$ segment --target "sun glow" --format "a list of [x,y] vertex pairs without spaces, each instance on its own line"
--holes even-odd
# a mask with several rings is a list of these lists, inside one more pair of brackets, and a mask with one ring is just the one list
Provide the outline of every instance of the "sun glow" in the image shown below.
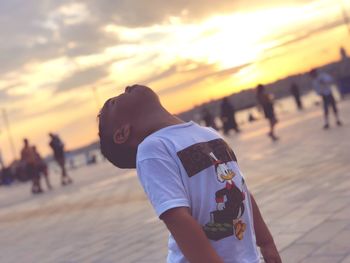
[[214,17],[205,22],[200,26],[201,30],[201,37],[193,40],[180,54],[181,57],[204,61],[211,63],[218,63],[222,68],[226,68],[253,62],[263,56],[264,50],[275,43],[267,43],[262,41],[273,35],[280,33],[286,24],[290,24],[295,18],[298,11],[296,8],[288,7],[265,10],[261,10],[247,13],[236,13],[231,15]]
[[[229,14],[215,13],[203,20],[188,19],[192,12],[185,10],[177,16],[168,17],[162,22],[131,27],[111,21],[99,28],[104,31],[101,37],[108,36],[107,44],[94,51],[74,56],[64,53],[64,44],[58,53],[46,59],[33,59],[1,77],[0,84],[0,101],[7,110],[11,121],[14,135],[18,140],[17,145],[21,144],[20,139],[27,136],[41,148],[44,154],[50,152],[46,141],[42,142],[42,138],[49,131],[58,131],[67,141],[67,148],[73,148],[96,139],[96,122],[97,106],[106,99],[117,94],[127,85],[135,83],[145,84],[151,87],[159,93],[165,106],[175,114],[212,99],[217,99],[241,90],[254,87],[259,83],[269,83],[285,77],[307,71],[313,68],[338,60],[340,45],[350,52],[350,44],[347,28],[341,24],[341,8],[332,0],[316,0],[309,3],[298,3],[282,6],[282,0],[278,7],[269,4],[263,9],[246,8],[242,11]],[[85,4],[70,4],[49,13],[48,19],[42,22],[43,27],[51,31],[55,40],[59,39],[62,29],[79,28],[81,23],[88,22],[94,15]],[[38,37],[28,43],[29,47],[38,43],[44,47],[51,44],[49,38]],[[10,154],[4,131],[0,135],[0,145],[5,156]],[[94,73],[95,67],[97,77],[90,82],[83,81],[85,71]],[[79,49],[79,33],[76,41],[67,42],[67,49]],[[61,90],[60,85],[66,81],[72,86]],[[99,99],[94,98],[93,87],[97,90]],[[81,137],[81,126],[86,137]],[[90,36],[88,30],[81,35]],[[346,3],[346,9],[349,10],[350,6]],[[3,131],[3,123],[0,127]]]

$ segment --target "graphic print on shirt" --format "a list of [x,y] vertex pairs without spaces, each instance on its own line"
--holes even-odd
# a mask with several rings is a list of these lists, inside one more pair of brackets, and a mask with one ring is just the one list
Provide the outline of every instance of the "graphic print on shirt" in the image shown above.
[[[179,152],[178,155],[189,177],[191,177],[203,170],[213,166],[213,174],[220,183],[222,183],[222,188],[218,189],[213,197],[216,203],[216,210],[210,212],[210,220],[203,228],[204,231],[209,239],[217,241],[230,236],[235,236],[238,240],[242,240],[246,229],[246,225],[241,218],[245,210],[244,204],[245,194],[235,183],[233,179],[236,175],[234,171],[228,167],[227,163],[231,161],[236,161],[235,155],[230,147],[221,139],[218,139],[204,143],[201,143],[193,145]],[[242,188],[245,183],[243,178],[240,179]]]

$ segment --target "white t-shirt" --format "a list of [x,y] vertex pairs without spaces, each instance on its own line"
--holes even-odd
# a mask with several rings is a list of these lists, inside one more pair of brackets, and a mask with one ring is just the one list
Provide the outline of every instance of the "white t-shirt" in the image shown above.
[[[189,207],[194,218],[203,228],[212,245],[220,257],[227,263],[259,263],[259,254],[256,245],[250,196],[246,185],[237,163],[234,153],[217,132],[210,128],[205,128],[191,122],[165,127],[150,135],[139,145],[137,155],[137,172],[142,185],[158,216],[171,208],[180,207]],[[183,263],[188,262],[175,242],[174,238],[169,235],[167,263]]]
[[312,82],[313,87],[318,95],[325,96],[327,96],[331,94],[332,93],[331,88],[334,82],[333,78],[328,74],[323,72],[319,72],[317,76]]

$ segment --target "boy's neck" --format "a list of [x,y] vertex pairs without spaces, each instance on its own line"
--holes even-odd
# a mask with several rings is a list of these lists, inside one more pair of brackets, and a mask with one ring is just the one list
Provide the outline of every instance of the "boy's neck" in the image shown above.
[[141,143],[146,137],[159,130],[167,127],[170,126],[184,123],[185,122],[171,114],[166,111],[162,111],[160,112],[156,112],[156,113],[145,116],[144,116],[137,121],[136,121],[134,126],[135,128],[136,133],[139,133],[135,136],[139,139],[137,139],[137,144]]

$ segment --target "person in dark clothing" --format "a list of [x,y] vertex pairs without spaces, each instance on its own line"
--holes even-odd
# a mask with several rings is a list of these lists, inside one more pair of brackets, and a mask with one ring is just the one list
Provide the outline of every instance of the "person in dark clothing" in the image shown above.
[[278,140],[278,137],[275,135],[274,128],[277,122],[277,119],[275,115],[273,101],[272,96],[265,91],[265,86],[261,84],[260,83],[257,87],[257,99],[258,103],[263,110],[264,112],[265,118],[269,120],[270,128],[270,132],[269,130],[268,136],[274,141]]
[[203,108],[202,113],[202,118],[205,124],[205,126],[210,127],[211,127],[216,130],[218,130],[218,129],[213,116],[208,109],[209,108]]
[[48,169],[47,165],[37,150],[35,146],[33,146],[33,150],[35,155],[36,161],[36,165],[39,173],[43,174],[45,179],[46,185],[49,190],[53,189],[52,188],[49,178]]
[[300,93],[299,88],[297,84],[293,82],[290,88],[290,91],[293,96],[298,109],[298,110],[302,110],[303,109],[303,105],[302,105]]
[[40,179],[40,175],[37,164],[37,159],[33,148],[34,147],[29,145],[28,139],[24,139],[23,142],[24,142],[24,146],[22,150],[21,151],[21,158],[24,163],[25,163],[26,169],[27,172],[32,181],[32,190],[31,190],[33,194],[42,193],[43,193],[43,191],[41,187]]
[[257,120],[256,119],[252,113],[250,112],[248,115],[248,120],[249,122],[253,122]]
[[229,101],[227,97],[223,99],[221,105],[221,118],[223,125],[223,130],[225,135],[229,135],[228,134],[231,129],[234,129],[236,133],[239,133],[240,131],[236,122],[235,117],[235,110],[233,106]]
[[51,133],[49,133],[51,140],[49,144],[53,151],[54,157],[55,160],[61,169],[62,173],[61,181],[62,185],[64,185],[72,183],[72,180],[67,174],[65,166],[65,162],[64,145],[58,135]]

